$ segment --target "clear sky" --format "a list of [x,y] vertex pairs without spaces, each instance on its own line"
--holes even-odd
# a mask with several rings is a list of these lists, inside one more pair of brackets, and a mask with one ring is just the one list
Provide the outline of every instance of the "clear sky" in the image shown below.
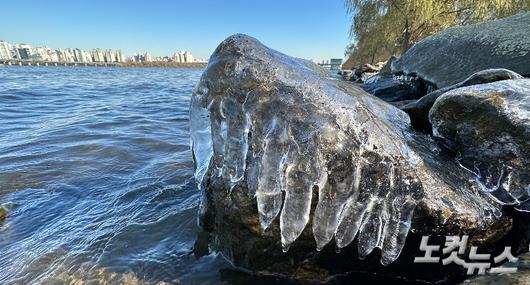
[[88,50],[98,47],[103,48],[121,49],[128,55],[137,52],[149,52],[155,56],[170,55],[179,50],[190,50],[196,57],[207,58],[224,38],[235,33],[244,33],[255,37],[267,45],[290,55],[309,59],[320,60],[335,57],[342,58],[348,41],[349,18],[346,14],[343,0],[269,0],[265,1],[223,0],[193,0],[189,1],[169,0],[134,1],[102,0],[79,1],[39,0],[26,0],[22,1],[2,1],[2,15],[0,19],[0,39],[13,43],[25,43],[35,46],[46,46],[54,48],[76,47]]

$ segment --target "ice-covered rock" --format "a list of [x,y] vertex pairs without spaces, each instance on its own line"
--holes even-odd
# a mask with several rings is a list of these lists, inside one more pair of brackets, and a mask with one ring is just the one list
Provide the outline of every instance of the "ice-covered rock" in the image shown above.
[[[335,256],[333,246],[327,246],[332,240],[337,248],[357,247],[357,257],[366,258],[376,247],[381,250],[380,261],[387,266],[399,257],[410,229],[417,234],[467,234],[481,236],[482,241],[491,242],[509,230],[509,220],[501,216],[501,203],[483,191],[474,174],[463,170],[456,160],[444,156],[429,137],[414,132],[405,113],[349,83],[328,78],[325,71],[308,61],[290,57],[266,47],[255,39],[244,35],[234,35],[222,42],[214,53],[192,97],[190,111],[193,156],[196,164],[196,178],[204,192],[200,222],[203,228],[211,234],[211,248],[221,252],[234,264],[250,269],[284,273],[295,264],[309,263],[310,257],[326,255]],[[288,271],[293,277],[299,273]]]
[[475,73],[461,82],[447,87],[436,90],[422,97],[416,101],[406,104],[399,108],[408,113],[411,119],[411,124],[415,127],[430,132],[432,127],[429,121],[428,116],[430,110],[436,100],[443,94],[451,90],[462,87],[487,83],[504,80],[522,78],[522,76],[512,71],[505,69],[487,69]]
[[464,167],[473,172],[484,185],[484,190],[491,193],[506,204],[520,204],[530,198],[530,79],[513,79],[459,88],[445,93],[436,101],[429,114],[429,118],[433,127],[433,134],[444,142],[446,146],[456,152],[457,158]]

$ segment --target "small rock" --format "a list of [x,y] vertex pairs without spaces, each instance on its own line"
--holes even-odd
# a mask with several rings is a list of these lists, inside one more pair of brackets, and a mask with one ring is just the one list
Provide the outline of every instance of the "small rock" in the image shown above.
[[6,218],[8,213],[19,205],[15,204],[16,203],[6,203],[1,205],[0,206],[0,222],[4,221]]
[[0,208],[0,222],[3,222],[5,219],[7,215],[7,210],[5,208],[1,207]]

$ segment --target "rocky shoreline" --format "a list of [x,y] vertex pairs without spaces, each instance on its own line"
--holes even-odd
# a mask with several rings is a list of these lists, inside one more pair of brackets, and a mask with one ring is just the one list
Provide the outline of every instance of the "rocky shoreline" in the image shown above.
[[[403,55],[390,61],[360,87],[349,82],[332,79],[314,63],[280,54],[247,35],[234,35],[222,42],[214,53],[192,97],[190,111],[193,158],[196,165],[195,177],[203,194],[200,213],[200,224],[204,231],[196,245],[196,253],[207,254],[207,248],[220,253],[235,266],[255,275],[281,278],[300,283],[335,283],[362,278],[399,283],[455,283],[466,279],[466,268],[458,265],[424,264],[414,263],[414,258],[425,254],[419,248],[423,235],[432,236],[430,243],[442,245],[446,236],[469,236],[469,244],[496,255],[509,245],[515,255],[527,252],[530,239],[530,78],[530,36],[523,27],[530,27],[530,13],[472,26],[452,28],[432,36],[417,44]],[[364,66],[351,72],[359,79],[366,72],[374,72],[380,67]]]

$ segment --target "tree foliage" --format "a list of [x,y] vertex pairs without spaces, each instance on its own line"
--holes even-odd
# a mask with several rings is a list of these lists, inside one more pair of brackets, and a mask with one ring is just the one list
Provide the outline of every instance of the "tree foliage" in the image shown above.
[[352,66],[356,64],[386,60],[390,55],[402,53],[409,49],[413,44],[430,35],[454,25],[464,25],[507,16],[530,10],[530,0],[404,0],[345,0],[347,11],[351,16],[353,22],[349,33],[353,43],[347,47],[348,65]]

